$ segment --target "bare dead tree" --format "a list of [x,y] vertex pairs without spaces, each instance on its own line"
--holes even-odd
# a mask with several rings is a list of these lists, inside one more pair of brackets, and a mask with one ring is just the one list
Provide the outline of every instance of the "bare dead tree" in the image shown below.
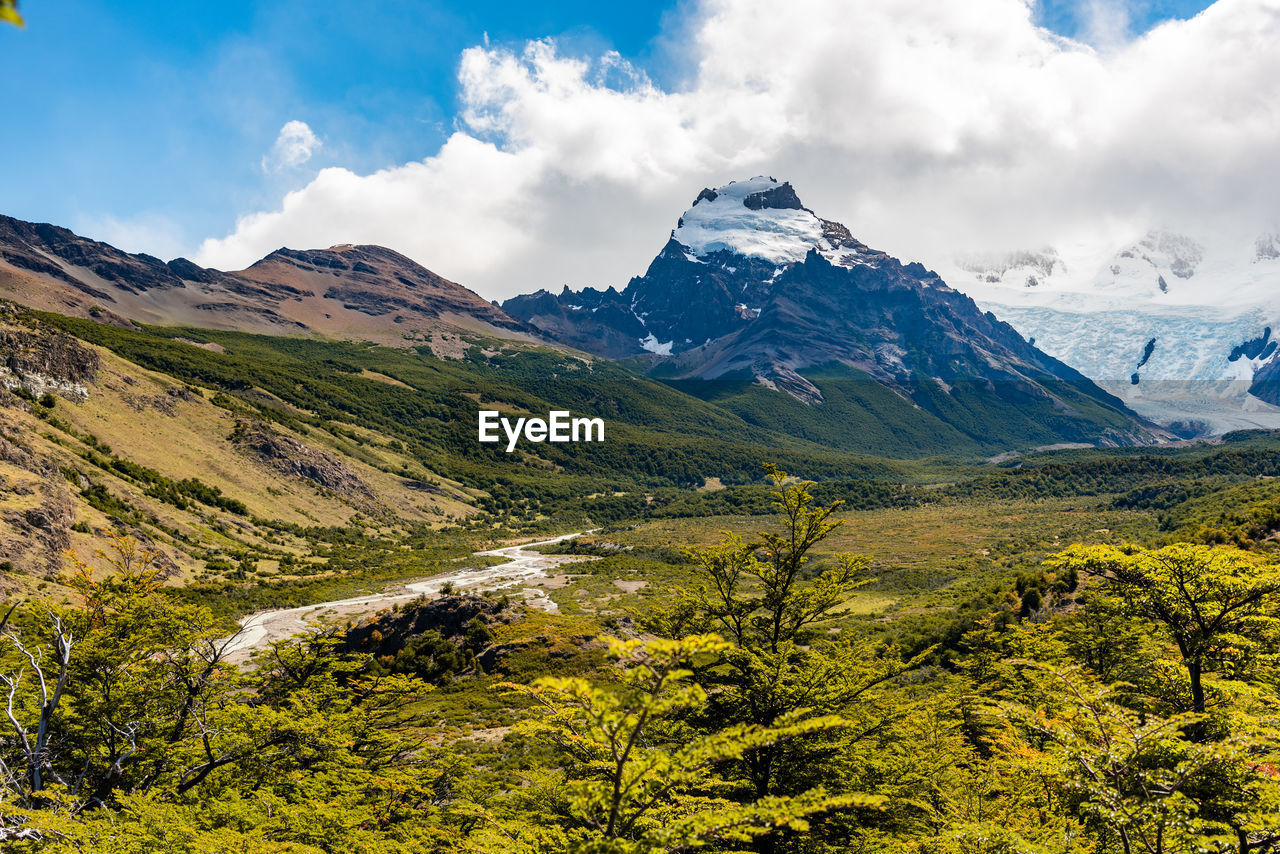
[[[27,662],[12,673],[0,673],[0,682],[7,690],[6,716],[14,734],[24,768],[21,775],[29,785],[31,793],[39,792],[48,781],[63,782],[50,761],[49,744],[51,722],[61,700],[68,676],[74,638],[64,626],[61,617],[51,610],[48,615],[52,632],[52,652],[56,674],[47,674],[45,664],[46,646],[26,643],[14,628],[8,627],[9,614],[5,616],[0,636],[9,642]],[[20,719],[19,692],[26,688],[28,665],[35,678],[33,688],[37,693],[39,715],[33,726]],[[4,771],[16,779],[19,774],[6,767]]]

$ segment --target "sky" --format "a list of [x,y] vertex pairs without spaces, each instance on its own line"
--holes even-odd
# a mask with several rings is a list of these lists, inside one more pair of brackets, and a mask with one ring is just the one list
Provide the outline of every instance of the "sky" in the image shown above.
[[1280,162],[1280,0],[965,0],[791,0],[693,0],[627,3],[376,0],[354,5],[278,0],[189,3],[20,0],[27,28],[0,28],[0,66],[6,78],[0,213],[62,225],[129,250],[237,270],[279,247],[309,248],[349,242],[385,244],[492,299],[545,287],[623,284],[646,266],[700,188],[762,173],[791,181],[807,205],[875,247],[928,262],[961,251],[1030,248],[1057,242],[1120,241],[1156,225],[1247,237],[1276,223]]

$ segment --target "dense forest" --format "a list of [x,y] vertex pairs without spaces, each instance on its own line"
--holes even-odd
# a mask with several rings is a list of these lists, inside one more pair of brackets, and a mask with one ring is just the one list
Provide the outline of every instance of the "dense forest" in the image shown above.
[[12,851],[670,852],[691,850],[781,852],[1267,852],[1280,840],[1279,729],[1280,574],[1271,545],[1277,494],[1264,479],[1203,487],[1207,456],[1190,463],[1179,498],[1141,486],[1107,503],[1179,508],[1177,536],[1148,526],[1148,544],[1061,544],[1034,569],[1007,576],[958,630],[907,643],[847,614],[848,604],[878,585],[884,567],[870,557],[829,548],[859,518],[819,486],[771,468],[771,514],[741,517],[760,530],[645,551],[602,540],[570,547],[599,558],[586,573],[633,565],[668,568],[670,582],[645,607],[598,614],[537,615],[501,598],[452,595],[395,608],[368,621],[277,642],[245,666],[228,662],[228,620],[194,597],[165,594],[152,552],[128,536],[114,537],[95,557],[72,556],[67,576],[75,602],[13,605],[3,618],[0,669],[7,718],[0,737],[0,836]]

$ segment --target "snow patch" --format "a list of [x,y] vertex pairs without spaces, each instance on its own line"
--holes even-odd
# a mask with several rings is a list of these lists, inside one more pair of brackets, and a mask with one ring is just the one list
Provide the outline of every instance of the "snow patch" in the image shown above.
[[659,342],[654,334],[650,333],[645,339],[638,339],[640,347],[646,351],[659,355],[669,356],[671,354],[674,341],[663,342]]

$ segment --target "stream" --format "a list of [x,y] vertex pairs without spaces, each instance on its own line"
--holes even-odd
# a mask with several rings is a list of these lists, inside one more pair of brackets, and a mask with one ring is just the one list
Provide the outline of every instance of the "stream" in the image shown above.
[[422,596],[434,598],[449,584],[455,592],[487,592],[517,588],[512,591],[513,598],[523,598],[526,604],[554,613],[559,610],[544,588],[535,584],[537,580],[550,578],[548,570],[589,558],[561,555],[547,555],[531,550],[532,547],[553,544],[580,536],[580,531],[541,541],[475,552],[475,556],[508,558],[508,562],[493,566],[451,570],[423,580],[400,584],[384,592],[292,608],[260,612],[240,619],[241,630],[231,639],[226,649],[227,659],[232,662],[244,662],[254,650],[314,627],[315,618],[344,619],[368,613],[397,602],[407,602]]

